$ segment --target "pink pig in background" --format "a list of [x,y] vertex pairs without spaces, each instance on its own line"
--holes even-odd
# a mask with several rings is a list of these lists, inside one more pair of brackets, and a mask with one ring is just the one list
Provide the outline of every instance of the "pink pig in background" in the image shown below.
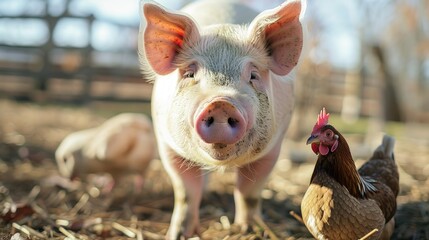
[[[299,0],[289,1],[274,9],[265,11],[257,15],[248,8],[238,3],[222,1],[207,1],[198,1],[178,12],[167,10],[154,3],[143,3],[139,49],[140,59],[143,71],[153,77],[154,85],[152,100],[152,116],[162,162],[172,181],[175,197],[175,204],[167,239],[175,239],[180,236],[187,238],[199,233],[199,207],[202,195],[204,170],[237,167],[237,179],[234,194],[236,209],[234,222],[246,228],[256,216],[261,214],[260,193],[278,158],[282,141],[290,121],[294,103],[293,82],[291,72],[298,62],[303,45],[303,29],[299,18],[304,14],[305,3]],[[243,22],[249,25],[236,25]],[[211,24],[218,20],[218,24]]]

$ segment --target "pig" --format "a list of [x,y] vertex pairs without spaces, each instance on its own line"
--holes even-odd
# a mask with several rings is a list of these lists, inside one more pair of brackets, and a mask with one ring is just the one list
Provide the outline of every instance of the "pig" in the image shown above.
[[[71,179],[84,178],[91,173],[110,173],[115,181],[123,177],[132,172],[140,177],[136,179],[136,190],[139,191],[143,184],[143,176],[151,160],[157,157],[158,153],[152,124],[150,119],[145,114],[129,113],[121,113],[109,119],[97,127],[74,132],[65,137],[56,150],[55,156],[59,171],[62,176]],[[113,188],[114,183],[110,183],[105,190],[108,192]]]
[[[260,193],[278,158],[283,139],[290,121],[294,103],[293,82],[293,71],[299,60],[304,43],[302,17],[305,11],[305,2],[298,0],[287,2],[273,9],[265,11],[241,23],[236,14],[252,15],[248,8],[237,3],[221,1],[198,1],[180,11],[171,11],[153,2],[142,2],[141,7],[141,23],[139,37],[139,56],[142,70],[154,83],[152,97],[152,117],[160,155],[163,165],[171,180],[174,192],[174,208],[166,239],[174,239],[181,237],[188,238],[200,234],[199,225],[199,210],[203,189],[203,178],[205,171],[222,170],[229,168],[237,169],[236,187],[233,194],[236,208],[234,222],[246,229],[251,225],[254,218],[261,215]],[[206,15],[219,16],[219,22],[214,18]]]

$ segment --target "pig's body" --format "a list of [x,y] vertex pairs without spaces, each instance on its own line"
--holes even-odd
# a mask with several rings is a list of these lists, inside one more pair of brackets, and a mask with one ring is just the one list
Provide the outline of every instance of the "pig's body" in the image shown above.
[[57,149],[55,154],[60,174],[68,178],[84,178],[87,174],[94,173],[110,173],[114,179],[116,179],[130,173],[142,176],[153,158],[157,156],[156,143],[151,122],[147,116],[142,114],[124,113],[113,117],[102,124],[98,127],[79,131],[66,136]]
[[[235,25],[237,19],[234,15],[221,17],[223,23],[201,27],[199,20],[205,25],[214,21],[197,11],[210,2],[208,14],[215,16],[218,11],[212,1],[195,2],[192,7],[185,7],[185,11],[196,18],[192,19],[183,14],[169,13],[153,4],[144,4],[144,15],[147,22],[140,46],[140,53],[156,76],[152,99],[152,113],[161,159],[172,180],[175,194],[175,206],[167,238],[175,239],[179,234],[188,237],[198,233],[199,217],[199,206],[202,193],[204,169],[238,167],[237,184],[234,194],[236,205],[235,222],[246,227],[260,211],[260,192],[278,157],[283,138],[289,124],[294,103],[292,78],[288,75],[297,63],[302,47],[302,30],[299,18],[302,7],[299,1],[263,13],[254,20],[248,19],[250,26]],[[232,12],[251,11],[248,8],[229,2]],[[220,6],[227,3],[219,2]]]

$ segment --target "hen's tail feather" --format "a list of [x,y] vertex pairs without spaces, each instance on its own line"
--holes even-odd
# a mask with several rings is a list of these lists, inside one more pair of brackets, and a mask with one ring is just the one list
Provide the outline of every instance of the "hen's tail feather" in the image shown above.
[[384,158],[388,158],[393,160],[394,162],[394,152],[395,138],[392,138],[394,137],[388,135],[384,135],[382,140],[382,144],[374,151],[374,155],[380,155],[380,157]]
[[399,175],[396,163],[394,157],[394,152],[395,138],[388,135],[384,135],[382,141],[381,145],[374,151],[373,155],[359,170],[359,174],[362,176],[367,176],[373,179],[385,184],[392,190],[394,195],[397,196],[399,192]]

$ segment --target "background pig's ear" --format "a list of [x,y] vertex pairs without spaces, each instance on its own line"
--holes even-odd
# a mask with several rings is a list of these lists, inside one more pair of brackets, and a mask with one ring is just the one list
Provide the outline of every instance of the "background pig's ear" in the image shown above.
[[197,27],[193,21],[188,17],[184,15],[169,12],[160,7],[155,4],[149,3],[143,4],[143,12],[146,19],[146,26],[143,39],[146,58],[153,70],[158,74],[163,75],[168,74],[175,70],[173,63],[175,56],[183,45],[185,41],[194,41],[199,35]]
[[305,1],[294,0],[285,3],[275,9],[264,11],[254,19],[249,27],[252,41],[264,41],[262,44],[266,46],[270,57],[271,57],[270,68],[273,72],[279,75],[286,75],[297,65],[303,45],[303,32],[300,20],[300,15],[303,15],[305,10]]

